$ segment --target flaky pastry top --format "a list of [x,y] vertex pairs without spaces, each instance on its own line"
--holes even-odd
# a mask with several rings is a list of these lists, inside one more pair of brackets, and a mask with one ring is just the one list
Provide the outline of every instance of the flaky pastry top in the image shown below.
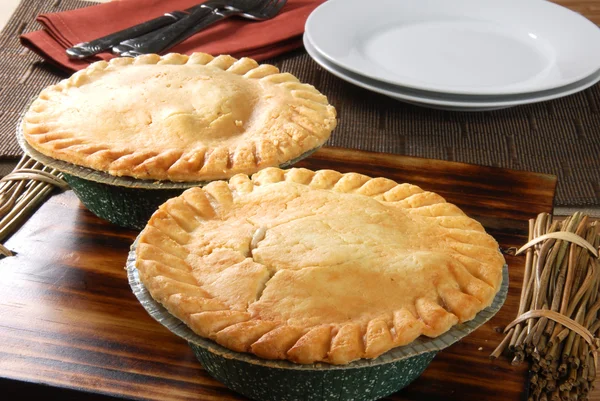
[[374,358],[394,347],[408,344],[420,335],[437,337],[457,323],[469,320],[491,303],[501,284],[504,260],[494,239],[486,233],[480,224],[438,195],[409,184],[399,184],[389,179],[369,177],[354,173],[343,174],[330,170],[282,169],[268,168],[252,176],[236,175],[228,182],[218,180],[202,188],[193,188],[165,203],[152,217],[139,238],[136,254],[140,277],[152,296],[199,334],[235,351],[250,352],[267,359],[286,359],[299,363],[323,362],[345,364],[360,358]]
[[147,179],[181,181],[203,181],[230,177],[237,173],[251,174],[264,167],[282,165],[323,144],[336,125],[336,113],[325,97],[311,85],[301,83],[292,74],[282,73],[272,65],[261,65],[248,58],[237,59],[223,55],[215,58],[205,53],[195,53],[190,56],[178,54],[140,56],[136,58],[115,58],[109,62],[99,61],[69,78],[44,90],[33,103],[25,116],[23,124],[24,137],[33,148],[50,157],[116,175]]

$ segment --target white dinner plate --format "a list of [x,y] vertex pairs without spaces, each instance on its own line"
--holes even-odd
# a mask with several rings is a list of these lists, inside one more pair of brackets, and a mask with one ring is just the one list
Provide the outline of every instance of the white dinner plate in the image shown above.
[[542,0],[329,0],[318,7],[309,17],[306,24],[306,33],[314,46],[328,61],[356,74],[403,87],[445,93],[479,95],[521,94],[557,88],[580,81],[600,69],[600,29],[584,17],[561,6]]
[[591,86],[600,81],[600,69],[589,76],[575,83],[559,88],[529,94],[511,95],[495,95],[483,96],[457,95],[423,91],[393,85],[361,76],[338,66],[327,60],[312,44],[305,33],[304,38],[305,48],[309,55],[320,65],[335,76],[358,86],[393,98],[402,101],[427,107],[447,110],[462,111],[484,111],[500,109],[520,105],[534,103],[555,99],[579,92]]

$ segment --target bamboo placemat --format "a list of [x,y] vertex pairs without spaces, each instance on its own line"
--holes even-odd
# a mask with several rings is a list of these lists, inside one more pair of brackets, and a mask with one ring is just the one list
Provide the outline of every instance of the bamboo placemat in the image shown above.
[[[561,207],[600,208],[600,84],[581,93],[553,101],[490,112],[467,113],[431,110],[402,103],[344,82],[320,68],[304,51],[297,51],[270,61],[282,70],[295,74],[300,80],[311,83],[326,94],[339,113],[339,124],[328,144],[334,146],[376,151],[554,174],[559,177],[556,205]],[[14,138],[15,127],[18,119],[28,101],[46,86],[61,79],[61,74],[19,45],[17,37],[21,33],[41,28],[34,20],[38,14],[89,6],[89,2],[77,0],[33,0],[22,2],[0,36],[0,157],[16,159],[21,153]]]

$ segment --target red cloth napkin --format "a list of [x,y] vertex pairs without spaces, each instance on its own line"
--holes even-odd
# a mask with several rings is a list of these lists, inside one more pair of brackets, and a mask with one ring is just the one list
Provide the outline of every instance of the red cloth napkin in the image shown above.
[[[35,52],[48,61],[69,72],[83,69],[93,62],[101,59],[108,60],[116,56],[109,53],[103,53],[82,61],[69,59],[64,51],[75,44],[91,40],[159,16],[166,12],[185,9],[200,3],[202,0],[126,0],[111,2],[75,10],[40,15],[36,20],[44,26],[43,30],[31,32],[20,37],[21,43]],[[173,47],[168,51],[189,54],[196,51],[202,51],[213,55],[229,54],[235,57],[251,57],[258,61],[281,54],[302,46],[302,35],[307,16],[325,0],[288,0],[279,15],[271,20],[256,22],[234,17],[216,24]]]

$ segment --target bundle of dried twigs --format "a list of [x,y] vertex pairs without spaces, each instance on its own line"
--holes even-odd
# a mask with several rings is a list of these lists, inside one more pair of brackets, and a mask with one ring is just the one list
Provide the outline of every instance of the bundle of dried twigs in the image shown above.
[[[0,242],[13,232],[35,207],[47,197],[54,187],[65,189],[69,187],[62,178],[62,174],[58,171],[47,167],[27,156],[23,156],[13,171],[0,180]],[[12,253],[0,243],[0,254],[11,257]]]
[[553,221],[549,214],[541,214],[529,223],[529,242],[516,253],[526,250],[526,265],[517,319],[506,328],[507,335],[490,357],[497,358],[506,350],[512,355],[512,364],[518,365],[526,359],[531,360],[530,391],[528,400],[546,400],[559,401],[586,400],[596,376],[596,351],[598,347],[600,298],[599,294],[600,276],[598,254],[600,238],[597,222],[590,222],[587,217],[579,212],[563,221]]

